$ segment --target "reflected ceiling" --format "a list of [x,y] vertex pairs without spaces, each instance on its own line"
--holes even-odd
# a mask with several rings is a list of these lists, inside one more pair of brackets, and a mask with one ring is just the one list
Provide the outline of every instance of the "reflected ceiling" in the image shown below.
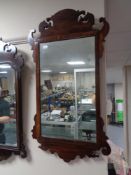
[[[41,70],[43,70],[48,69],[53,71],[51,72],[56,72],[56,73],[61,71],[72,72],[74,68],[94,68],[95,62],[94,64],[95,56],[95,38],[93,37],[87,37],[89,38],[84,38],[68,40],[54,42],[46,43],[41,43],[40,46],[40,60]],[[80,65],[69,65],[66,63],[70,61],[82,61],[86,64]]]

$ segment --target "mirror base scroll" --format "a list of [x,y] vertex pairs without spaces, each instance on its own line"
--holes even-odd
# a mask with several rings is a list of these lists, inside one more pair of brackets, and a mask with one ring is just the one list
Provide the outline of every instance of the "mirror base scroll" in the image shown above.
[[25,147],[24,143],[23,145],[22,143],[21,148],[20,154],[21,158],[26,158],[27,157],[27,153]]
[[0,161],[3,161],[9,159],[13,154],[20,155],[21,158],[26,158],[27,156],[26,150],[24,145],[22,145],[22,147],[20,151],[16,151],[6,150],[1,150],[0,148]]
[[[35,114],[34,119],[35,124],[32,130],[32,136],[35,140],[36,138],[40,144],[39,148],[40,148],[45,151],[49,151],[52,154],[56,154],[66,162],[69,162],[73,160],[78,156],[82,159],[83,158],[87,156],[90,158],[97,158],[99,157],[101,153],[106,156],[110,154],[111,153],[111,149],[107,141],[108,139],[108,138],[103,130],[103,132],[101,132],[101,144],[100,144],[94,148],[91,144],[88,148],[87,150],[86,146],[87,148],[87,145],[81,144],[76,148],[72,143],[72,147],[70,143],[68,143],[64,140],[62,141],[62,145],[64,146],[59,145],[59,140],[55,139],[45,138],[39,137],[41,138],[37,138],[37,125],[36,118],[37,116]],[[104,123],[101,117],[99,117],[99,123],[98,128],[102,128],[104,127]],[[43,144],[44,142],[48,144]],[[82,150],[84,151],[81,151]]]
[[4,150],[0,150],[0,161],[6,160],[12,155],[12,151]]

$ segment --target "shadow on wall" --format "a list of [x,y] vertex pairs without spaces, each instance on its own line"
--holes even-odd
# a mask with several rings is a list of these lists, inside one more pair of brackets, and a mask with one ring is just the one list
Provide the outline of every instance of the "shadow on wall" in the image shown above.
[[[35,101],[36,95],[30,91],[32,91],[32,89],[30,88],[34,87],[35,89],[34,83],[35,79],[35,63],[33,61],[33,56],[31,61],[29,54],[28,55],[22,51],[20,51],[22,54],[24,58],[24,66],[22,70],[22,103],[23,121],[23,134],[24,142],[26,146],[27,154],[27,160],[30,161],[32,160],[30,150],[28,146],[29,146],[29,135],[32,134],[30,128],[30,124],[32,117],[33,115],[34,117],[34,112],[31,117],[31,111],[29,111],[29,110],[34,108],[36,99]],[[31,100],[33,99],[34,104],[31,108],[30,98]],[[34,95],[33,97],[31,96]],[[32,127],[33,129],[33,126]],[[32,139],[32,136],[31,137]]]

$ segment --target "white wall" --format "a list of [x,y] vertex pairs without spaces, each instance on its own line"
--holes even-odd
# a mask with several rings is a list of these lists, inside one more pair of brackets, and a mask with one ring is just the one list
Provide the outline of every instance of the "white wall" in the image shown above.
[[110,98],[112,96],[113,98],[115,94],[114,90],[115,92],[114,88],[114,84],[107,84],[107,98]]
[[106,71],[106,80],[107,84],[115,83],[113,84],[118,83],[122,83],[123,79],[123,72],[122,74],[123,70],[122,67],[112,67],[108,68],[107,66]]
[[[12,156],[8,161],[0,162],[0,173],[6,175],[12,174],[17,175],[29,174],[34,175],[38,174],[41,175],[45,174],[50,175],[81,175],[88,175],[86,174],[96,175],[100,174],[103,175],[107,175],[107,165],[105,160],[99,159],[101,160],[88,159],[86,158],[82,160],[77,159],[69,164],[66,163],[55,155],[53,155],[38,148],[39,145],[36,140],[33,140],[31,131],[33,127],[34,123],[33,119],[36,112],[36,107],[35,84],[35,64],[33,63],[32,52],[29,46],[25,44],[17,47],[22,51],[27,54],[25,62],[25,66],[23,70],[22,86],[23,92],[23,108],[24,126],[24,130],[25,144],[26,142],[28,156],[27,159],[22,159],[19,157]],[[88,11],[92,12],[97,16],[104,16],[104,0],[83,0],[79,1],[73,0],[68,0],[64,1],[58,0],[41,0],[37,1],[33,0],[24,0],[20,1],[14,0],[7,0],[1,2],[0,9],[0,22],[1,20],[0,34],[2,37],[7,39],[18,38],[27,36],[29,30],[33,28],[37,28],[38,24],[46,17],[48,17],[55,12],[64,8],[84,9]]]
[[[106,16],[110,24],[110,32],[108,36],[107,43],[107,69],[109,69],[107,73],[108,74],[107,76],[108,80],[106,81],[110,81],[112,83],[122,83],[123,79],[122,70],[125,65],[131,65],[131,26],[130,13],[131,1],[129,0],[124,0],[126,1],[120,0],[108,0],[110,1],[105,1],[108,7],[107,10]],[[130,67],[127,72],[128,72],[128,78],[126,81],[126,85],[125,83],[124,88],[125,88],[127,84],[127,94],[125,100],[127,100],[126,103],[127,107],[129,111],[127,111],[127,117],[125,113],[124,118],[129,117],[125,124],[124,130],[125,129],[126,130],[127,129],[129,134],[130,133],[130,129],[131,125],[130,126],[131,120],[130,122],[131,116],[130,118],[131,110],[130,112],[131,106],[131,99],[130,92],[131,84],[130,86],[131,78],[131,67]],[[127,142],[126,142],[130,149],[131,147],[131,134],[128,135],[124,138],[128,137]],[[130,151],[127,151],[127,154],[130,158],[130,167],[131,165],[131,148]],[[117,94],[119,95],[123,94],[121,93],[122,94]]]
[[115,86],[115,99],[123,99],[124,95],[123,88],[123,84],[121,83],[116,83]]
[[0,36],[2,36],[4,40],[5,39],[9,39],[23,37],[27,36],[29,30],[33,28],[37,28],[40,22],[42,22],[45,18],[49,17],[55,13],[59,10],[67,8],[72,8],[78,10],[85,10],[94,13],[96,17],[104,16],[104,0],[83,0],[79,1],[73,0],[64,0],[66,1],[58,0],[30,0],[24,0],[20,1],[16,0],[9,1],[11,0],[7,0],[5,1],[1,1],[0,4],[0,20],[1,24],[0,31]]
[[126,149],[126,155],[130,169],[131,167],[131,136],[130,132],[131,124],[131,64],[130,66],[126,66],[124,70],[124,93],[125,91],[124,95],[125,99],[124,98],[125,104],[125,115],[124,113],[125,119],[124,117],[125,126],[126,126],[124,130],[126,132],[124,133],[125,135],[124,139],[125,138],[126,147],[125,151]]
[[107,84],[107,97],[111,97],[109,96],[115,97],[115,99],[123,99],[124,97],[124,90],[123,83],[114,83],[116,84],[112,83],[114,84]]

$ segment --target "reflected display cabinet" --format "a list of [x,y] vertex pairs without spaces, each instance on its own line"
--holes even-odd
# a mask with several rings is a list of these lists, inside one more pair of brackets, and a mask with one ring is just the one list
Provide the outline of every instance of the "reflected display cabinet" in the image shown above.
[[109,25],[105,19],[106,18],[95,19],[93,14],[83,11],[78,11],[71,9],[65,9],[58,12],[51,17],[40,23],[39,27],[40,37],[34,37],[35,30],[31,30],[28,40],[32,47],[34,60],[36,64],[36,89],[37,111],[35,118],[35,124],[33,128],[33,136],[40,144],[40,148],[44,150],[48,150],[52,153],[57,153],[64,161],[68,162],[74,159],[78,155],[82,158],[86,156],[93,157],[98,157],[101,151],[105,155],[110,155],[111,150],[107,142],[107,137],[103,129],[104,124],[101,117],[100,106],[100,74],[99,70],[100,66],[100,59],[102,59],[104,48],[103,43],[109,31]]

